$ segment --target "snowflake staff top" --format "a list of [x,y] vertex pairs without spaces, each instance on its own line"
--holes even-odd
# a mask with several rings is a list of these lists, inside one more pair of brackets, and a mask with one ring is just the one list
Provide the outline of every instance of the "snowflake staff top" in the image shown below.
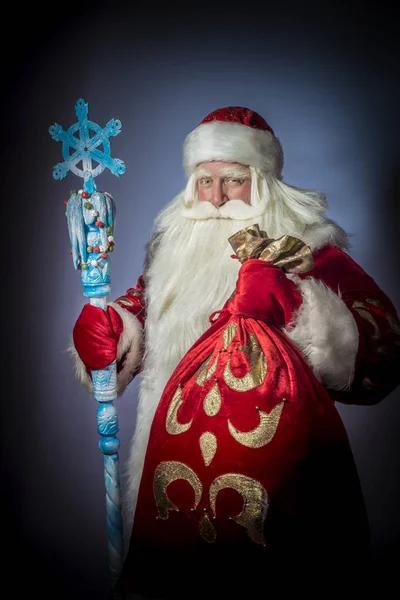
[[[125,172],[125,164],[119,159],[113,159],[110,155],[110,146],[109,137],[118,135],[121,130],[121,122],[116,119],[111,119],[103,129],[97,124],[88,119],[88,105],[83,99],[79,99],[76,104],[75,109],[78,120],[65,131],[57,122],[49,128],[49,132],[53,139],[64,142],[62,151],[65,161],[54,166],[52,175],[56,179],[63,179],[69,170],[82,178],[91,180],[94,186],[94,178],[100,174],[107,166],[114,175],[119,176]],[[92,167],[92,160],[98,163],[96,167]],[[82,160],[82,169],[76,167]],[[75,150],[71,155],[69,148]],[[99,150],[99,146],[103,146],[103,151]],[[84,187],[86,191],[95,191]],[[75,135],[79,130],[79,138]],[[96,132],[91,136],[91,131]]]
[[83,179],[83,188],[77,192],[73,190],[66,204],[66,213],[74,267],[81,270],[81,281],[84,288],[84,295],[93,298],[103,298],[110,293],[110,263],[108,253],[113,251],[114,245],[115,204],[111,194],[97,192],[94,179],[107,167],[114,175],[119,176],[125,172],[125,166],[122,160],[111,158],[109,137],[118,135],[121,130],[121,122],[116,119],[110,120],[104,128],[88,119],[88,104],[82,99],[78,99],[75,108],[78,121],[65,130],[57,123],[49,127],[49,132],[53,139],[63,143],[62,152],[65,160],[53,167],[53,178],[62,180],[70,171]]

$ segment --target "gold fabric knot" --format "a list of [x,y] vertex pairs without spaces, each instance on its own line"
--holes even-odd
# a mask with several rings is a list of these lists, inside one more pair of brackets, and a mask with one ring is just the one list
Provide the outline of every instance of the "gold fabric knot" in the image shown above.
[[269,238],[266,233],[260,229],[258,224],[254,224],[242,230],[227,238],[240,262],[243,263],[247,260],[253,258],[258,258],[271,263],[279,267],[286,272],[291,273],[305,273],[313,268],[314,262],[311,249],[301,240],[289,235],[285,235],[277,239]]

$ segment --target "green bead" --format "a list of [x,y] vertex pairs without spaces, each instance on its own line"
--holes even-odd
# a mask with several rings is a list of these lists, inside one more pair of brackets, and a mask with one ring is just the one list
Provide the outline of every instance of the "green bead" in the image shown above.
[[84,203],[84,207],[87,209],[89,209],[93,208],[93,205],[89,202],[88,201]]
[[78,192],[74,189],[73,188],[70,192],[70,195],[73,195],[77,193]]
[[82,263],[81,265],[81,269],[83,270],[87,270],[88,268],[88,267],[87,263]]
[[107,250],[109,252],[113,252],[114,247],[113,246],[109,246]]
[[108,227],[107,226],[106,231],[108,234],[112,234],[112,227]]
[[93,248],[91,246],[87,246],[87,252],[90,253],[92,252]]

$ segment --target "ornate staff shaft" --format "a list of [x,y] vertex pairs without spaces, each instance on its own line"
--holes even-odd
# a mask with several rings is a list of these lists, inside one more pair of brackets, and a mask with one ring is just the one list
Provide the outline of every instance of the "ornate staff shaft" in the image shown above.
[[[110,293],[111,274],[110,255],[114,248],[115,203],[110,193],[97,191],[94,179],[107,166],[116,177],[125,172],[125,166],[121,160],[111,158],[109,137],[119,134],[122,126],[119,120],[110,120],[104,129],[87,119],[88,105],[80,98],[75,107],[78,121],[65,132],[60,125],[55,124],[49,128],[50,135],[57,141],[62,141],[64,161],[53,168],[53,178],[62,180],[69,170],[83,178],[83,188],[77,192],[73,190],[65,203],[72,258],[75,269],[80,271],[84,294],[94,306],[107,310],[107,298]],[[117,413],[114,403],[117,397],[117,376],[115,361],[103,369],[91,371],[95,399],[98,403],[97,412],[97,430],[100,436],[99,447],[104,456],[104,471],[106,496],[109,566],[112,583],[116,581],[122,565],[123,549],[122,510],[119,473],[119,441],[117,434],[119,430]]]

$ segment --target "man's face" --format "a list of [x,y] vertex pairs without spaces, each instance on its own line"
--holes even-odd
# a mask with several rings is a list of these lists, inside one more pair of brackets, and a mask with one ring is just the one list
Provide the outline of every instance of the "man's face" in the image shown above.
[[237,163],[217,161],[211,161],[199,164],[196,171],[198,192],[199,201],[204,201],[212,203],[217,208],[225,204],[231,200],[241,200],[248,204],[250,203],[251,181],[250,169],[246,166]]

